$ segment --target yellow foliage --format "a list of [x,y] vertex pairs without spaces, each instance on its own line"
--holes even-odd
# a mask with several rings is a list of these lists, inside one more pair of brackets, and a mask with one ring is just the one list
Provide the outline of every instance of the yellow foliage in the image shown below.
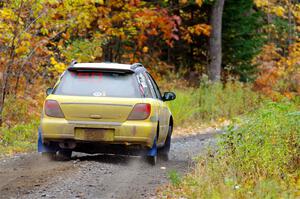
[[55,58],[53,57],[51,57],[50,60],[50,62],[53,67],[51,70],[51,71],[56,72],[60,74],[61,73],[66,69],[66,65],[65,64],[61,62],[57,62]]
[[195,0],[195,1],[200,7],[202,5],[204,0]]
[[[195,3],[199,5],[200,6],[203,4],[204,0],[195,0]],[[180,3],[184,4],[188,2],[188,0],[180,0]]]
[[258,8],[264,7],[269,5],[269,1],[265,0],[254,0],[255,3]]
[[196,35],[198,36],[203,35],[209,37],[211,33],[211,26],[207,24],[196,24],[196,25],[188,27],[187,26],[187,31],[185,28],[181,28],[182,33],[183,31],[182,38],[182,39],[188,42],[189,43],[193,43],[192,36],[192,35]]
[[96,2],[100,4],[101,5],[105,4],[104,3],[104,0],[97,0]]
[[280,17],[283,17],[285,13],[285,9],[281,6],[275,6],[272,10],[273,13]]
[[59,72],[57,73],[62,73],[64,70],[65,72],[66,66],[65,64],[60,62],[60,63],[55,64],[54,67],[55,71]]
[[144,47],[143,48],[143,52],[146,53],[148,52],[148,47],[146,46]]
[[1,19],[10,20],[15,20],[16,18],[15,14],[13,10],[9,8],[2,8],[0,11],[0,13]]
[[21,46],[17,48],[16,48],[15,52],[17,53],[15,54],[23,54],[27,52],[28,50],[29,49],[25,46]]
[[50,62],[52,65],[56,65],[57,63],[57,62],[54,57],[52,57],[50,58]]

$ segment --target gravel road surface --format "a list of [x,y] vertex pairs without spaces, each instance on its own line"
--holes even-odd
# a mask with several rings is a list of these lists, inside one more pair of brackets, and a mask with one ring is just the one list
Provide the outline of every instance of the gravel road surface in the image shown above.
[[151,166],[140,157],[108,155],[90,155],[78,153],[74,153],[71,161],[64,162],[52,161],[47,160],[37,153],[22,154],[13,157],[0,159],[0,198],[6,199],[13,198],[24,198],[28,199],[43,198],[57,198],[61,199],[86,198],[125,198],[155,198],[156,190],[168,182],[168,173],[173,170],[182,174],[188,171],[188,170],[193,163],[192,158],[202,153],[207,145],[214,143],[214,138],[215,132],[207,132],[207,133],[196,134],[189,136],[173,138],[169,161],[158,160],[157,166]]

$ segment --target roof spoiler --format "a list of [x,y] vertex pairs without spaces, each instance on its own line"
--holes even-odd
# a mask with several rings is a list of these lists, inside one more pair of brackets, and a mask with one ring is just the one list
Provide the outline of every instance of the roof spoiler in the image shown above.
[[91,67],[85,67],[75,66],[78,62],[75,60],[73,60],[70,65],[67,69],[68,71],[81,72],[104,72],[121,73],[134,73],[134,70],[137,66],[138,65],[140,66],[142,64],[133,64],[131,68],[129,69],[124,68],[119,68],[103,67],[99,68]]

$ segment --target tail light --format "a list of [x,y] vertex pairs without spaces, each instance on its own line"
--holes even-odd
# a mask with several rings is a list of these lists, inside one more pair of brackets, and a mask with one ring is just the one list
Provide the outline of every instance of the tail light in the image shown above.
[[58,102],[54,100],[47,100],[45,103],[45,114],[50,117],[63,118],[64,118],[64,115],[60,107]]
[[128,120],[144,120],[148,118],[151,112],[151,105],[149,104],[143,103],[139,103],[141,104],[136,104],[130,114],[128,118]]

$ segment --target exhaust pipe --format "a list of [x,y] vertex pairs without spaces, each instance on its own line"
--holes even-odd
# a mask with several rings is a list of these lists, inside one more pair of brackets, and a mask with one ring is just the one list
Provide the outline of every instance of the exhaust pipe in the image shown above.
[[59,147],[63,149],[74,149],[76,147],[76,143],[72,141],[67,141],[69,142],[61,142],[59,143]]

